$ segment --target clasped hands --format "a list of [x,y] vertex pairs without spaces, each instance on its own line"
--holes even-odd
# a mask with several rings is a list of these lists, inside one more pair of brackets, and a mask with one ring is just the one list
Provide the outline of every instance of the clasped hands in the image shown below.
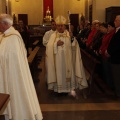
[[[57,46],[61,46],[65,43],[64,42],[60,40],[57,42]],[[73,33],[71,32],[69,32],[70,37],[73,37]]]
[[57,46],[61,46],[65,43],[64,42],[60,40],[57,42]]

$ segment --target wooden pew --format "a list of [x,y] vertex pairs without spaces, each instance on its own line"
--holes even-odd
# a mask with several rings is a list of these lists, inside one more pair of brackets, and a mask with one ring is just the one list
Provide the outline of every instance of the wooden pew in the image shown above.
[[99,62],[95,59],[88,53],[84,50],[83,49],[79,49],[81,50],[81,54],[83,63],[85,69],[85,73],[88,73],[85,75],[90,77],[87,78],[89,85],[89,93],[90,95],[92,91],[94,86],[93,87],[94,83],[93,84],[95,77],[95,70],[98,63],[99,65]]
[[32,46],[32,50],[39,44],[39,40],[35,40],[37,41],[33,42]]
[[88,79],[89,87],[89,93],[90,95],[93,91],[94,93],[94,85],[98,85],[96,86],[101,89],[102,91],[104,91],[102,90],[106,88],[103,88],[103,84],[106,84],[101,81],[103,81],[100,76],[97,72],[96,70],[99,65],[100,67],[101,62],[99,61],[87,52],[85,50],[81,49],[81,54],[84,67],[86,72],[89,77]]
[[39,46],[36,46],[29,56],[28,57],[28,61],[29,65],[31,65],[33,61],[34,60],[36,55],[40,48]]
[[[0,114],[3,114],[4,111],[7,106],[7,104],[10,98],[10,95],[6,94],[0,93]],[[8,116],[6,115],[0,115],[0,120],[8,120]]]
[[37,55],[38,52],[40,48],[39,46],[36,46],[28,57],[28,61],[30,69],[34,82],[38,82],[38,79],[36,79],[37,75],[38,64]]

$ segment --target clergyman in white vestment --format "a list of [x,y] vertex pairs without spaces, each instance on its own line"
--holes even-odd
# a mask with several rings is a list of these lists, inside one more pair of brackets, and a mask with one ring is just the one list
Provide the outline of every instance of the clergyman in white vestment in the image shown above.
[[10,100],[3,114],[7,114],[9,115],[9,119],[14,120],[42,120],[42,115],[39,103],[37,97],[33,82],[29,68],[28,62],[27,59],[27,53],[22,39],[19,33],[12,27],[13,21],[12,17],[10,15],[6,14],[1,14],[0,17],[0,33],[1,31],[0,38],[0,93],[5,93],[10,94]]
[[79,46],[76,40],[73,41],[73,43],[71,43],[69,33],[65,28],[65,24],[66,20],[63,16],[59,16],[54,20],[56,21],[57,29],[51,36],[48,43],[46,47],[46,51],[48,71],[47,78],[48,85],[48,89],[53,90],[56,92],[61,93],[68,93],[78,88],[81,89],[88,87],[82,62]]
[[[51,22],[51,30],[48,31],[44,34],[43,39],[43,44],[46,48],[46,46],[49,40],[51,35],[55,32],[56,28],[56,23],[53,19]],[[47,75],[47,57],[45,57],[45,68],[46,66],[45,79]]]
[[46,46],[48,42],[51,35],[55,32],[56,28],[56,24],[54,20],[52,20],[51,23],[51,30],[48,31],[44,34],[43,39],[43,45]]

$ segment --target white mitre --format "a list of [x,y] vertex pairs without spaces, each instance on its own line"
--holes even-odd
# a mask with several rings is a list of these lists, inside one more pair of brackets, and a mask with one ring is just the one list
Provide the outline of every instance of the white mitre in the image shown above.
[[66,24],[66,18],[62,16],[57,16],[55,20],[56,24]]

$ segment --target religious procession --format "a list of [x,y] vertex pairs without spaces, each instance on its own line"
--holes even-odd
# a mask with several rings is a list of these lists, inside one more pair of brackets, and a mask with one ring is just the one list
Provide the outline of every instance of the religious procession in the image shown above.
[[[119,1],[115,2],[109,0],[103,1],[108,5],[104,5],[100,0],[95,1],[91,0],[81,0],[71,1],[61,0],[58,5],[58,1],[52,0],[29,1],[19,0],[9,1],[11,0],[0,1],[0,73],[0,120],[74,120],[119,120],[119,116],[120,86],[120,33],[120,8],[118,5]],[[114,3],[116,6],[112,7],[110,6]]]

